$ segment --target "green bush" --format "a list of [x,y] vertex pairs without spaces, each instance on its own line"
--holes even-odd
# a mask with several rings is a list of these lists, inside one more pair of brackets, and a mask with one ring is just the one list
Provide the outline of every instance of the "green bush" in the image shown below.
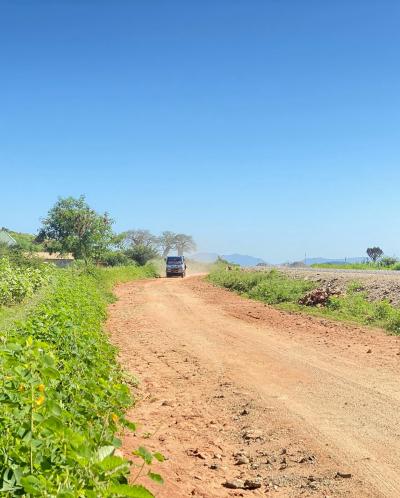
[[125,251],[126,256],[132,261],[133,261],[139,265],[143,266],[144,265],[153,259],[157,257],[158,253],[156,249],[150,246],[147,246],[140,244],[133,246]]
[[220,269],[210,273],[209,277],[210,281],[217,285],[222,286],[234,291],[245,294],[252,298],[257,299],[272,304],[276,304],[284,302],[296,302],[309,290],[315,286],[312,282],[307,281],[290,279],[284,276],[275,270],[267,272],[249,272],[237,270],[229,271],[225,271]]
[[0,305],[9,305],[19,303],[25,299],[30,297],[43,285],[48,282],[53,270],[50,266],[43,264],[38,268],[27,266],[21,266],[11,263],[9,258],[4,257],[0,259]]
[[249,297],[257,299],[268,303],[269,304],[277,304],[285,302],[297,302],[308,291],[315,286],[309,281],[297,280],[289,280],[277,275],[265,280],[256,285],[249,293]]
[[121,266],[135,265],[136,263],[129,258],[124,252],[120,251],[107,251],[101,258],[100,263],[110,267]]
[[[92,275],[77,269],[58,271],[41,302],[29,313],[27,318],[1,337],[0,356],[0,400],[2,407],[0,414],[0,491],[4,497],[22,496],[71,497],[115,497],[119,496],[152,497],[151,493],[141,486],[127,485],[129,462],[115,454],[115,450],[122,442],[115,436],[122,428],[135,429],[134,424],[126,419],[124,413],[132,402],[128,387],[122,381],[122,374],[116,360],[116,350],[109,342],[102,328],[110,289],[117,280],[144,277],[154,272],[151,267],[140,269],[132,267],[98,270]],[[153,457],[162,461],[161,454],[151,454],[141,447],[136,455],[149,465]],[[161,477],[150,472],[149,477],[159,482]]]
[[379,265],[382,267],[386,268],[390,268],[392,267],[399,262],[397,258],[395,257],[385,256],[379,261]]

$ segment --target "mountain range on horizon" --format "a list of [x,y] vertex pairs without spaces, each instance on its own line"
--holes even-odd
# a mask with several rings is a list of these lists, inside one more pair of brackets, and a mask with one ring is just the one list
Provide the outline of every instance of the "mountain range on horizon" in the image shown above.
[[[201,252],[190,256],[190,258],[200,262],[209,263],[215,262],[219,257],[231,263],[246,267],[257,266],[258,264],[267,263],[263,259],[249,255],[245,255],[236,253],[228,255],[221,255],[211,252]],[[366,257],[333,258],[319,257],[315,257],[313,258],[306,258],[306,260],[300,260],[298,261],[310,266],[314,264],[338,263],[361,263],[366,261]]]
[[237,264],[246,267],[255,266],[260,263],[266,263],[262,258],[255,257],[248,255],[238,254],[236,253],[228,255],[220,255],[216,253],[202,252],[190,256],[190,258],[200,262],[208,263],[212,263],[216,261],[220,257],[225,260],[233,264]]

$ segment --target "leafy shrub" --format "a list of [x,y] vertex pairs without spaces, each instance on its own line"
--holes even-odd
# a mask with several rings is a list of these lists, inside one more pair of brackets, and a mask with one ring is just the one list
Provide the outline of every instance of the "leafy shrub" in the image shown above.
[[[87,497],[91,498],[124,496],[151,497],[151,493],[141,486],[127,485],[129,462],[115,454],[115,450],[121,443],[115,434],[123,428],[134,429],[135,425],[124,417],[125,410],[132,402],[128,387],[122,382],[122,374],[116,362],[116,351],[102,330],[102,323],[106,315],[107,294],[112,285],[119,277],[145,276],[151,272],[151,268],[133,268],[121,268],[98,271],[96,276],[77,270],[59,270],[45,296],[22,323],[17,325],[2,338],[0,348],[0,400],[2,407],[0,414],[0,488],[2,496]],[[136,454],[147,465],[154,458],[162,460],[161,454],[151,454],[141,447]],[[149,477],[157,481],[162,479],[149,471]]]
[[384,256],[379,262],[379,264],[381,267],[388,268],[392,267],[397,263],[399,262],[397,258],[388,256]]
[[127,256],[124,252],[120,251],[107,251],[101,258],[100,262],[106,266],[114,267],[115,266],[126,266],[135,264],[135,262]]
[[158,253],[156,249],[150,246],[147,246],[139,244],[131,247],[125,253],[129,259],[135,262],[139,265],[144,265],[151,260],[156,257],[157,257]]
[[8,305],[22,302],[26,298],[31,297],[35,291],[48,281],[52,272],[52,268],[43,264],[38,268],[34,268],[29,266],[19,266],[10,262],[9,258],[0,258],[0,305]]
[[245,294],[252,298],[257,299],[272,304],[276,304],[284,302],[295,302],[315,285],[309,281],[289,279],[275,270],[267,272],[246,272],[238,270],[229,271],[217,270],[210,274],[209,279],[216,284],[237,292]]
[[250,297],[266,302],[269,304],[277,304],[285,302],[297,302],[307,291],[311,290],[314,286],[310,281],[298,280],[290,280],[278,275],[271,275],[266,279],[257,284],[249,293]]

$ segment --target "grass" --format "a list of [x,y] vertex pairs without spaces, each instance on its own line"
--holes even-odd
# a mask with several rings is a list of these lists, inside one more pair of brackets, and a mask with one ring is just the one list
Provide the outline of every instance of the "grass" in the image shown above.
[[371,262],[367,263],[342,263],[344,264],[336,263],[326,263],[314,264],[310,266],[314,268],[336,269],[359,270],[400,270],[400,263],[398,262],[388,266],[384,266],[379,263],[374,263]]
[[386,301],[370,302],[364,292],[357,290],[361,287],[355,282],[350,284],[345,295],[337,297],[332,296],[324,307],[312,307],[300,305],[298,300],[316,286],[315,282],[298,279],[292,279],[275,270],[268,272],[244,272],[240,270],[226,271],[218,267],[208,275],[208,280],[214,284],[236,292],[244,296],[261,301],[287,311],[301,312],[338,320],[379,327],[395,334],[400,334],[400,309],[394,307]]

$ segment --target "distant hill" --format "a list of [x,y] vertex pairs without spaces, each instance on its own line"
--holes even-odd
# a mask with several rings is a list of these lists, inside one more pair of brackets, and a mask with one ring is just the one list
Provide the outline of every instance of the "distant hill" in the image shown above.
[[[231,263],[246,267],[251,266],[255,266],[260,263],[264,263],[263,259],[247,255],[237,254],[233,254],[229,255],[220,255],[221,258]],[[207,253],[198,253],[190,256],[190,258],[197,261],[211,263],[216,261],[219,255],[216,253]]]

